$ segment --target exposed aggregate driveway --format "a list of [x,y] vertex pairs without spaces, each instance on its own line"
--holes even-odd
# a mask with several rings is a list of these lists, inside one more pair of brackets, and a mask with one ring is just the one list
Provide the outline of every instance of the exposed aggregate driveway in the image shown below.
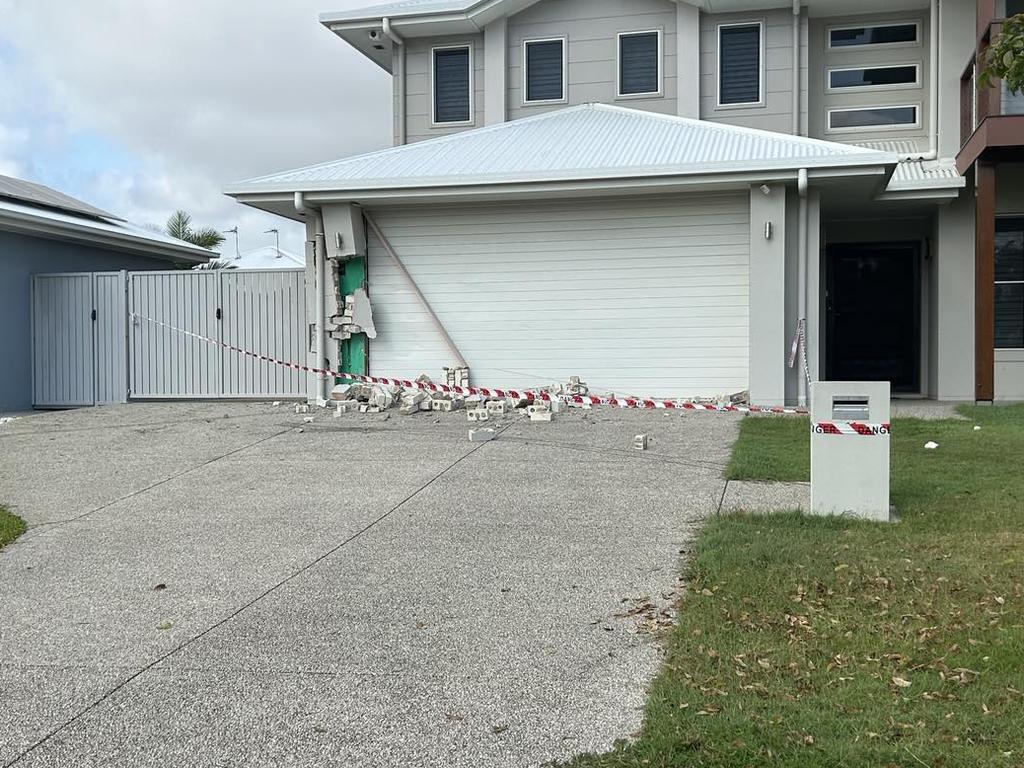
[[[529,766],[609,747],[639,729],[646,690],[661,657],[648,628],[675,599],[681,558],[701,521],[721,504],[722,470],[738,424],[734,415],[597,411],[560,414],[552,424],[532,424],[519,415],[489,423],[502,431],[493,443],[470,444],[464,414],[317,416],[307,425],[287,405],[166,403],[34,414],[0,427],[0,500],[28,521],[30,531],[0,554],[0,766],[161,766]],[[638,432],[652,436],[648,452],[631,449]],[[630,611],[648,598],[656,610]]]

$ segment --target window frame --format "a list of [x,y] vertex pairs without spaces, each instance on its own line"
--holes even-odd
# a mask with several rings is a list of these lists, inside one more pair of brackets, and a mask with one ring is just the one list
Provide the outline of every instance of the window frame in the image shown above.
[[[881,104],[863,104],[854,106],[830,108],[826,110],[825,132],[829,134],[862,133],[920,130],[922,126],[922,105],[919,101],[915,103]],[[914,123],[897,124],[893,125],[885,124],[879,124],[863,126],[833,128],[832,123],[832,113],[866,111],[882,109],[906,109],[912,107],[915,111],[915,119]]]
[[[716,92],[715,97],[717,110],[765,108],[766,104],[766,76],[765,25],[764,19],[750,19],[750,20],[722,23],[716,24]],[[734,27],[748,27],[757,25],[759,36],[759,99],[755,102],[722,103],[721,99],[722,65],[721,34],[723,29]]]
[[[568,103],[568,38],[566,34],[536,38],[525,38],[522,42],[522,106],[538,106],[562,104]],[[529,76],[527,52],[529,44],[538,43],[549,43],[552,42],[560,42],[562,46],[562,97],[558,99],[529,100]]]
[[[618,32],[616,36],[616,100],[622,100],[664,98],[665,92],[664,84],[665,70],[664,28],[659,28]],[[657,51],[657,91],[633,93],[622,93],[622,41],[624,37],[632,37],[652,34],[656,35],[658,44]]]
[[[921,73],[923,65],[918,61],[913,62],[855,65],[845,64],[826,67],[826,93],[833,94],[919,89],[922,87]],[[915,71],[915,78],[913,82],[905,83],[874,85],[864,85],[845,87],[836,87],[832,85],[832,73],[864,70],[895,69],[913,67]]]
[[[826,50],[831,51],[858,51],[887,50],[904,47],[922,47],[922,22],[918,19],[908,19],[901,21],[896,21],[853,23],[847,22],[826,27]],[[915,41],[909,42],[868,43],[857,45],[833,45],[832,35],[834,31],[872,28],[895,27],[912,25],[915,29]]]
[[[1024,213],[1018,214],[996,214],[996,220],[1002,219],[1019,220],[1022,222],[1022,229],[1024,229]],[[994,286],[1003,285],[1024,285],[1024,278],[1017,280],[999,280],[994,278],[993,283]],[[1000,352],[1020,352],[1024,353],[1024,347],[1003,347],[995,346],[995,336],[993,339],[993,349]]]
[[[431,104],[431,128],[442,128],[468,126],[474,126],[476,122],[475,95],[475,56],[474,45],[470,40],[464,43],[456,43],[432,46],[430,50],[430,87],[429,96]],[[436,53],[440,51],[459,50],[468,50],[468,71],[469,119],[465,121],[445,121],[441,122],[437,120],[436,67]]]

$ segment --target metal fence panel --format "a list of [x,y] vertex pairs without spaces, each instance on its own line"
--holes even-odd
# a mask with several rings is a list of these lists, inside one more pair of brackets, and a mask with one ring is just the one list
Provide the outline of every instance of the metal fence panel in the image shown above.
[[[302,362],[304,358],[305,299],[304,272],[300,270],[273,270],[251,271],[228,270],[220,272],[221,288],[223,341],[234,346],[286,361]],[[305,391],[305,375],[298,371],[225,350],[223,367],[224,397],[301,397]]]
[[94,323],[95,343],[95,404],[123,403],[127,401],[127,311],[126,288],[127,273],[123,271],[110,273],[95,273],[93,290],[96,319]]
[[221,353],[218,347],[146,320],[148,318],[197,334],[219,338],[219,322],[217,318],[220,284],[218,271],[177,271],[129,272],[129,310],[140,317],[132,317],[129,336],[130,382],[131,398],[190,399],[219,397],[222,390]]
[[94,334],[92,317],[93,303],[93,277],[91,273],[34,275],[31,282],[32,328],[32,364],[33,404],[38,407],[65,407],[93,405],[95,401]]

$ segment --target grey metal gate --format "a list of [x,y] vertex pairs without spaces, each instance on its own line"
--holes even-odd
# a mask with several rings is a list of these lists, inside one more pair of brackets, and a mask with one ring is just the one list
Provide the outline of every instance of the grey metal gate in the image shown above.
[[125,272],[87,273],[62,273],[32,276],[31,283],[32,351],[32,378],[33,404],[37,407],[71,407],[126,402],[127,384],[125,372],[126,341]]
[[[254,359],[218,345],[220,341],[258,354],[301,363],[305,358],[305,295],[304,270],[219,270],[139,272],[129,273],[128,300],[131,320],[129,350],[131,399],[305,398],[306,386],[302,372]],[[205,341],[187,334],[197,334],[214,341]]]

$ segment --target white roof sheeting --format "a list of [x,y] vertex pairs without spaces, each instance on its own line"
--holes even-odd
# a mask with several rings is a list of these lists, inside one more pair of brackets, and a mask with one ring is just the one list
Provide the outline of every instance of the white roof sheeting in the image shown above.
[[443,13],[454,13],[465,12],[477,5],[481,4],[482,0],[396,0],[398,1],[334,12],[321,13],[321,21],[326,22],[367,19],[398,16]]
[[223,255],[216,261],[237,269],[293,269],[305,267],[305,260],[298,256],[283,249],[277,249],[273,244],[244,251],[239,256]]
[[[901,159],[886,190],[887,193],[942,189],[960,189],[966,187],[966,179],[956,169],[955,161],[951,159],[926,160],[914,159]],[[911,139],[859,142],[860,146],[879,151],[890,152],[902,158],[912,157],[923,153],[917,142]]]
[[856,146],[600,104],[588,104],[314,166],[252,179],[232,185],[226,192],[237,195],[292,191],[331,191],[446,187],[479,184],[507,184],[740,173],[801,168],[833,168],[896,165],[896,155]]

